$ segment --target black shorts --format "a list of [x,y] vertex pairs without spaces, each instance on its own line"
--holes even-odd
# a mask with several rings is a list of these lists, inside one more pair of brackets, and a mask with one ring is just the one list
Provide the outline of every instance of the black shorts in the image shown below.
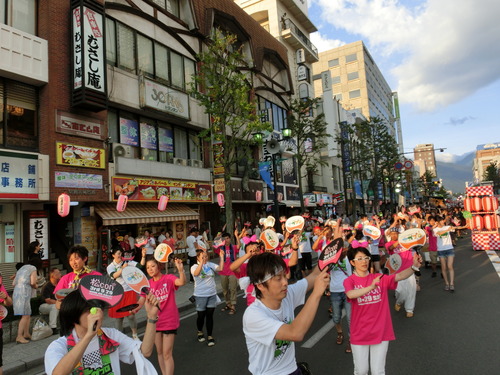
[[165,334],[173,334],[177,335],[177,329],[173,330],[169,330],[159,331],[155,331],[157,332]]
[[309,269],[307,270],[312,270],[312,253],[310,252],[308,253],[301,253],[302,257],[299,261],[301,269],[304,270]]
[[380,255],[376,254],[377,255],[371,255],[371,261],[374,262],[379,262],[380,260]]

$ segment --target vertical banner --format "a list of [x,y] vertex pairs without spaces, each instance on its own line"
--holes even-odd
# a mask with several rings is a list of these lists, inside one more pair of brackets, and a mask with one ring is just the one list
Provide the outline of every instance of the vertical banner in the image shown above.
[[39,253],[42,260],[49,260],[48,249],[48,217],[38,217],[36,218],[29,218],[29,242],[37,241],[41,244],[41,248]]
[[14,262],[15,246],[15,225],[13,224],[6,224],[4,228],[5,228],[5,253],[4,255],[5,263],[10,263]]

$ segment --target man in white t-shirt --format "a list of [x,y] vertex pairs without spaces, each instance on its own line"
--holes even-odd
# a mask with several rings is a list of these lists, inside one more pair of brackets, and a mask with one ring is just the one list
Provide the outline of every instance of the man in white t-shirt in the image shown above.
[[[251,282],[255,287],[256,301],[246,308],[243,319],[243,329],[249,354],[249,371],[254,375],[282,375],[286,374],[299,375],[301,371],[296,363],[294,342],[302,340],[311,325],[317,310],[322,295],[329,283],[329,275],[326,268],[321,274],[317,268],[307,277],[290,286],[286,276],[287,268],[282,258],[276,254],[264,253],[252,257],[248,262],[247,272]],[[294,309],[304,303],[306,291],[313,290],[300,313],[295,318]]]
[[312,268],[312,252],[311,241],[312,233],[310,229],[301,234],[301,240],[299,244],[299,249],[301,256],[299,260],[300,267],[303,275],[305,277],[311,272]]
[[150,257],[150,259],[153,255],[156,247],[156,242],[153,236],[152,237],[149,230],[145,230],[144,232],[144,236],[147,240],[146,244],[144,246],[146,249],[146,255]]
[[[190,270],[192,266],[197,264],[196,254],[196,250],[199,248],[198,244],[198,240],[202,240],[202,238],[199,234],[199,229],[195,227],[190,229],[190,233],[189,235],[186,239],[186,244],[188,251],[189,268]],[[190,272],[190,282],[192,283],[194,280],[193,276]]]
[[158,242],[159,244],[163,243],[164,240],[166,240],[165,229],[161,229],[160,234],[158,237]]

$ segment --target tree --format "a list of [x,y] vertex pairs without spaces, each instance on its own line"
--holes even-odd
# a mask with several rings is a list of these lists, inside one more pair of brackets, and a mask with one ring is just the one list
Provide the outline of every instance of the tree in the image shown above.
[[424,174],[418,179],[417,184],[418,188],[421,189],[423,197],[427,197],[431,196],[435,193],[434,192],[438,190],[438,185],[434,182],[439,182],[433,180],[437,177],[431,172],[432,171],[426,170]]
[[297,167],[299,190],[299,194],[302,213],[305,209],[303,195],[302,172],[304,167],[308,177],[308,189],[310,192],[313,188],[313,176],[317,173],[320,166],[328,165],[325,161],[321,159],[321,151],[327,147],[328,143],[327,125],[325,121],[324,113],[313,116],[319,105],[319,98],[308,98],[306,99],[296,99],[292,101],[287,121],[287,126],[291,131],[297,147],[295,157],[297,161]]
[[499,169],[496,161],[493,161],[487,166],[483,174],[483,181],[492,181],[494,186],[494,191],[497,192],[500,187],[500,171]]
[[[208,128],[199,134],[207,140],[219,144],[222,150],[220,164],[224,170],[223,174],[225,185],[226,228],[230,232],[234,225],[234,219],[232,207],[231,168],[242,157],[251,158],[249,145],[253,142],[252,135],[257,132],[261,132],[270,128],[269,124],[261,122],[257,114],[255,97],[252,90],[253,84],[253,75],[242,53],[236,36],[225,32],[219,29],[214,29],[211,38],[206,41],[207,46],[206,50],[198,55],[199,63],[199,68],[191,86],[190,93],[198,100],[210,117],[210,123]],[[247,155],[241,155],[242,151]]]

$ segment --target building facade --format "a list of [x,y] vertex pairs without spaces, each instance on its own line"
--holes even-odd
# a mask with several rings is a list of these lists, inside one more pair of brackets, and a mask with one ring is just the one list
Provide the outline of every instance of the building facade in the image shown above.
[[419,170],[420,176],[423,176],[427,171],[436,177],[438,177],[436,163],[434,144],[420,144],[415,146],[414,151],[414,159],[415,163],[419,165],[420,169]]
[[479,182],[484,181],[484,175],[488,166],[493,163],[496,163],[497,167],[500,166],[500,143],[490,143],[488,144],[478,145],[476,149],[476,154],[473,163],[473,176],[475,182]]

